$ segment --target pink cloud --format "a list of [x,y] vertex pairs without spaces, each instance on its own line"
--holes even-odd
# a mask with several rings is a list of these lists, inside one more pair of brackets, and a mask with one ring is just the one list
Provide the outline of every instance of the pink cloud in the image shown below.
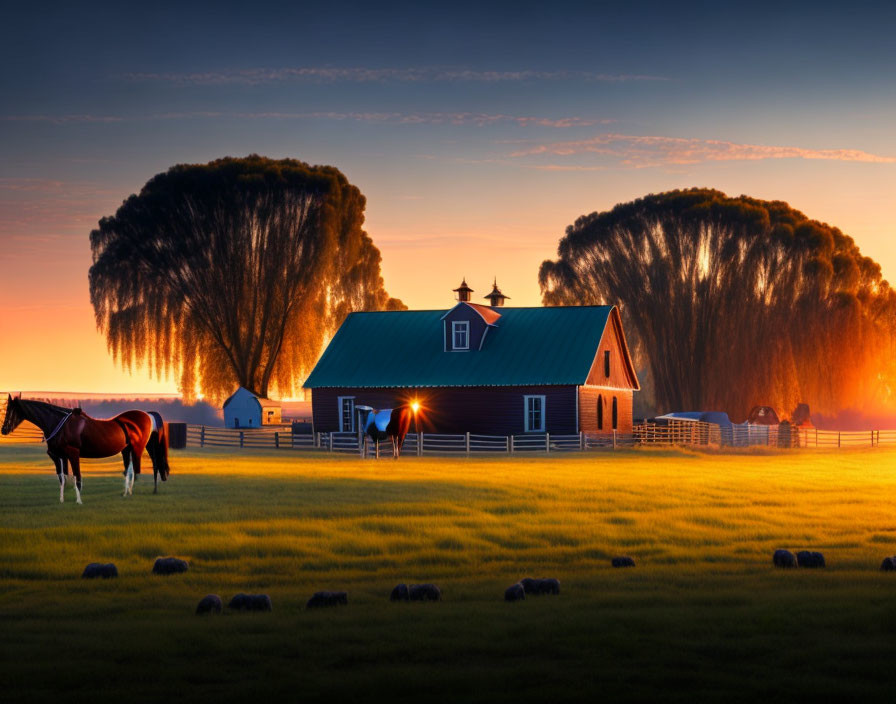
[[[509,157],[518,158],[544,155],[555,156],[572,156],[586,154],[594,154],[611,158],[626,166],[643,167],[666,165],[682,165],[716,161],[750,161],[770,159],[794,159],[827,160],[873,163],[896,163],[896,157],[884,156],[853,149],[813,149],[790,146],[757,145],[718,140],[613,134],[604,134],[583,140],[555,142],[533,146],[513,152]],[[549,168],[558,168],[553,164]]]

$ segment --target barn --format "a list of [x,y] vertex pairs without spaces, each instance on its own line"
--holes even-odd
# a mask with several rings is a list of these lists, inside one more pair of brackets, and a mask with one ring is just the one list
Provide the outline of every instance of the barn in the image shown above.
[[487,306],[469,301],[472,290],[464,282],[457,290],[458,303],[449,310],[355,312],[346,318],[303,386],[311,391],[314,430],[318,432],[357,432],[355,405],[389,408],[416,399],[422,406],[419,429],[425,432],[501,435],[548,432],[554,434],[632,432],[632,393],[640,388],[616,306],[593,306],[521,308],[503,307],[505,297],[495,284]]
[[255,428],[267,425],[276,425],[281,423],[281,403],[259,396],[240,386],[223,404],[223,409],[226,428]]

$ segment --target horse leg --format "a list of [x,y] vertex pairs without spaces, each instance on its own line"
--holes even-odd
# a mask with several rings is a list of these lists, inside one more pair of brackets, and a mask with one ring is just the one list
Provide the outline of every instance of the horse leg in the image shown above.
[[78,449],[69,447],[68,451],[69,455],[68,459],[71,464],[73,475],[75,480],[76,504],[82,504],[81,495],[82,481],[80,469],[80,454]]
[[130,447],[126,446],[122,451],[122,455],[124,467],[124,486],[123,497],[127,496],[129,488],[129,474],[132,475],[133,471],[131,463],[131,456],[132,452]]
[[60,486],[60,502],[64,504],[65,471],[65,461],[63,457],[54,455],[48,451],[48,454],[54,462],[55,467]]
[[131,460],[131,471],[130,478],[131,476],[129,494],[133,495],[133,488],[136,476],[140,474],[141,468],[141,460],[142,450],[138,453],[137,449],[133,448]]

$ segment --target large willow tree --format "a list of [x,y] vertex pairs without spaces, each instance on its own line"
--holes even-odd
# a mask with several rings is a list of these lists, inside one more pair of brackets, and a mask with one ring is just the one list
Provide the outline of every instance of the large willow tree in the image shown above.
[[896,297],[874,261],[861,255],[853,240],[836,228],[812,220],[782,202],[730,197],[716,190],[694,189],[652,195],[577,219],[560,242],[557,260],[542,263],[539,278],[545,305],[619,303],[635,340],[640,367],[648,370],[658,410],[724,410],[741,420],[753,405],[774,405],[787,415],[798,402],[808,402],[813,409],[828,413],[849,407],[865,407],[883,400],[893,379],[893,348],[896,331]]
[[239,385],[265,397],[273,387],[283,395],[293,392],[316,361],[324,341],[349,311],[404,307],[385,292],[380,272],[380,254],[363,228],[365,198],[337,169],[288,159],[273,160],[254,155],[244,158],[226,158],[199,165],[178,165],[151,179],[138,194],[128,198],[113,217],[103,218],[90,236],[94,262],[89,272],[90,292],[98,326],[106,335],[112,354],[128,366],[147,364],[156,375],[176,373],[182,392],[189,398],[197,387],[210,398],[221,399]]

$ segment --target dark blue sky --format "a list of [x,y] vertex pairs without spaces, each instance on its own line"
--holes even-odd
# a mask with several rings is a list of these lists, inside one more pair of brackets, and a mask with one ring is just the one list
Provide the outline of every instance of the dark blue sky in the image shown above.
[[496,275],[517,305],[539,303],[536,274],[539,261],[552,255],[564,228],[579,216],[651,192],[695,185],[786,201],[816,218],[839,225],[896,278],[896,248],[891,244],[896,203],[896,41],[896,3],[587,3],[488,3],[398,4],[219,2],[130,6],[127,2],[5,6],[0,27],[0,234],[11,273],[0,287],[0,296],[40,275],[53,281],[45,314],[74,295],[89,326],[86,286],[89,229],[155,174],[174,164],[255,153],[336,165],[368,196],[367,228],[381,250],[387,288],[415,308],[441,305],[461,274],[481,289]]

